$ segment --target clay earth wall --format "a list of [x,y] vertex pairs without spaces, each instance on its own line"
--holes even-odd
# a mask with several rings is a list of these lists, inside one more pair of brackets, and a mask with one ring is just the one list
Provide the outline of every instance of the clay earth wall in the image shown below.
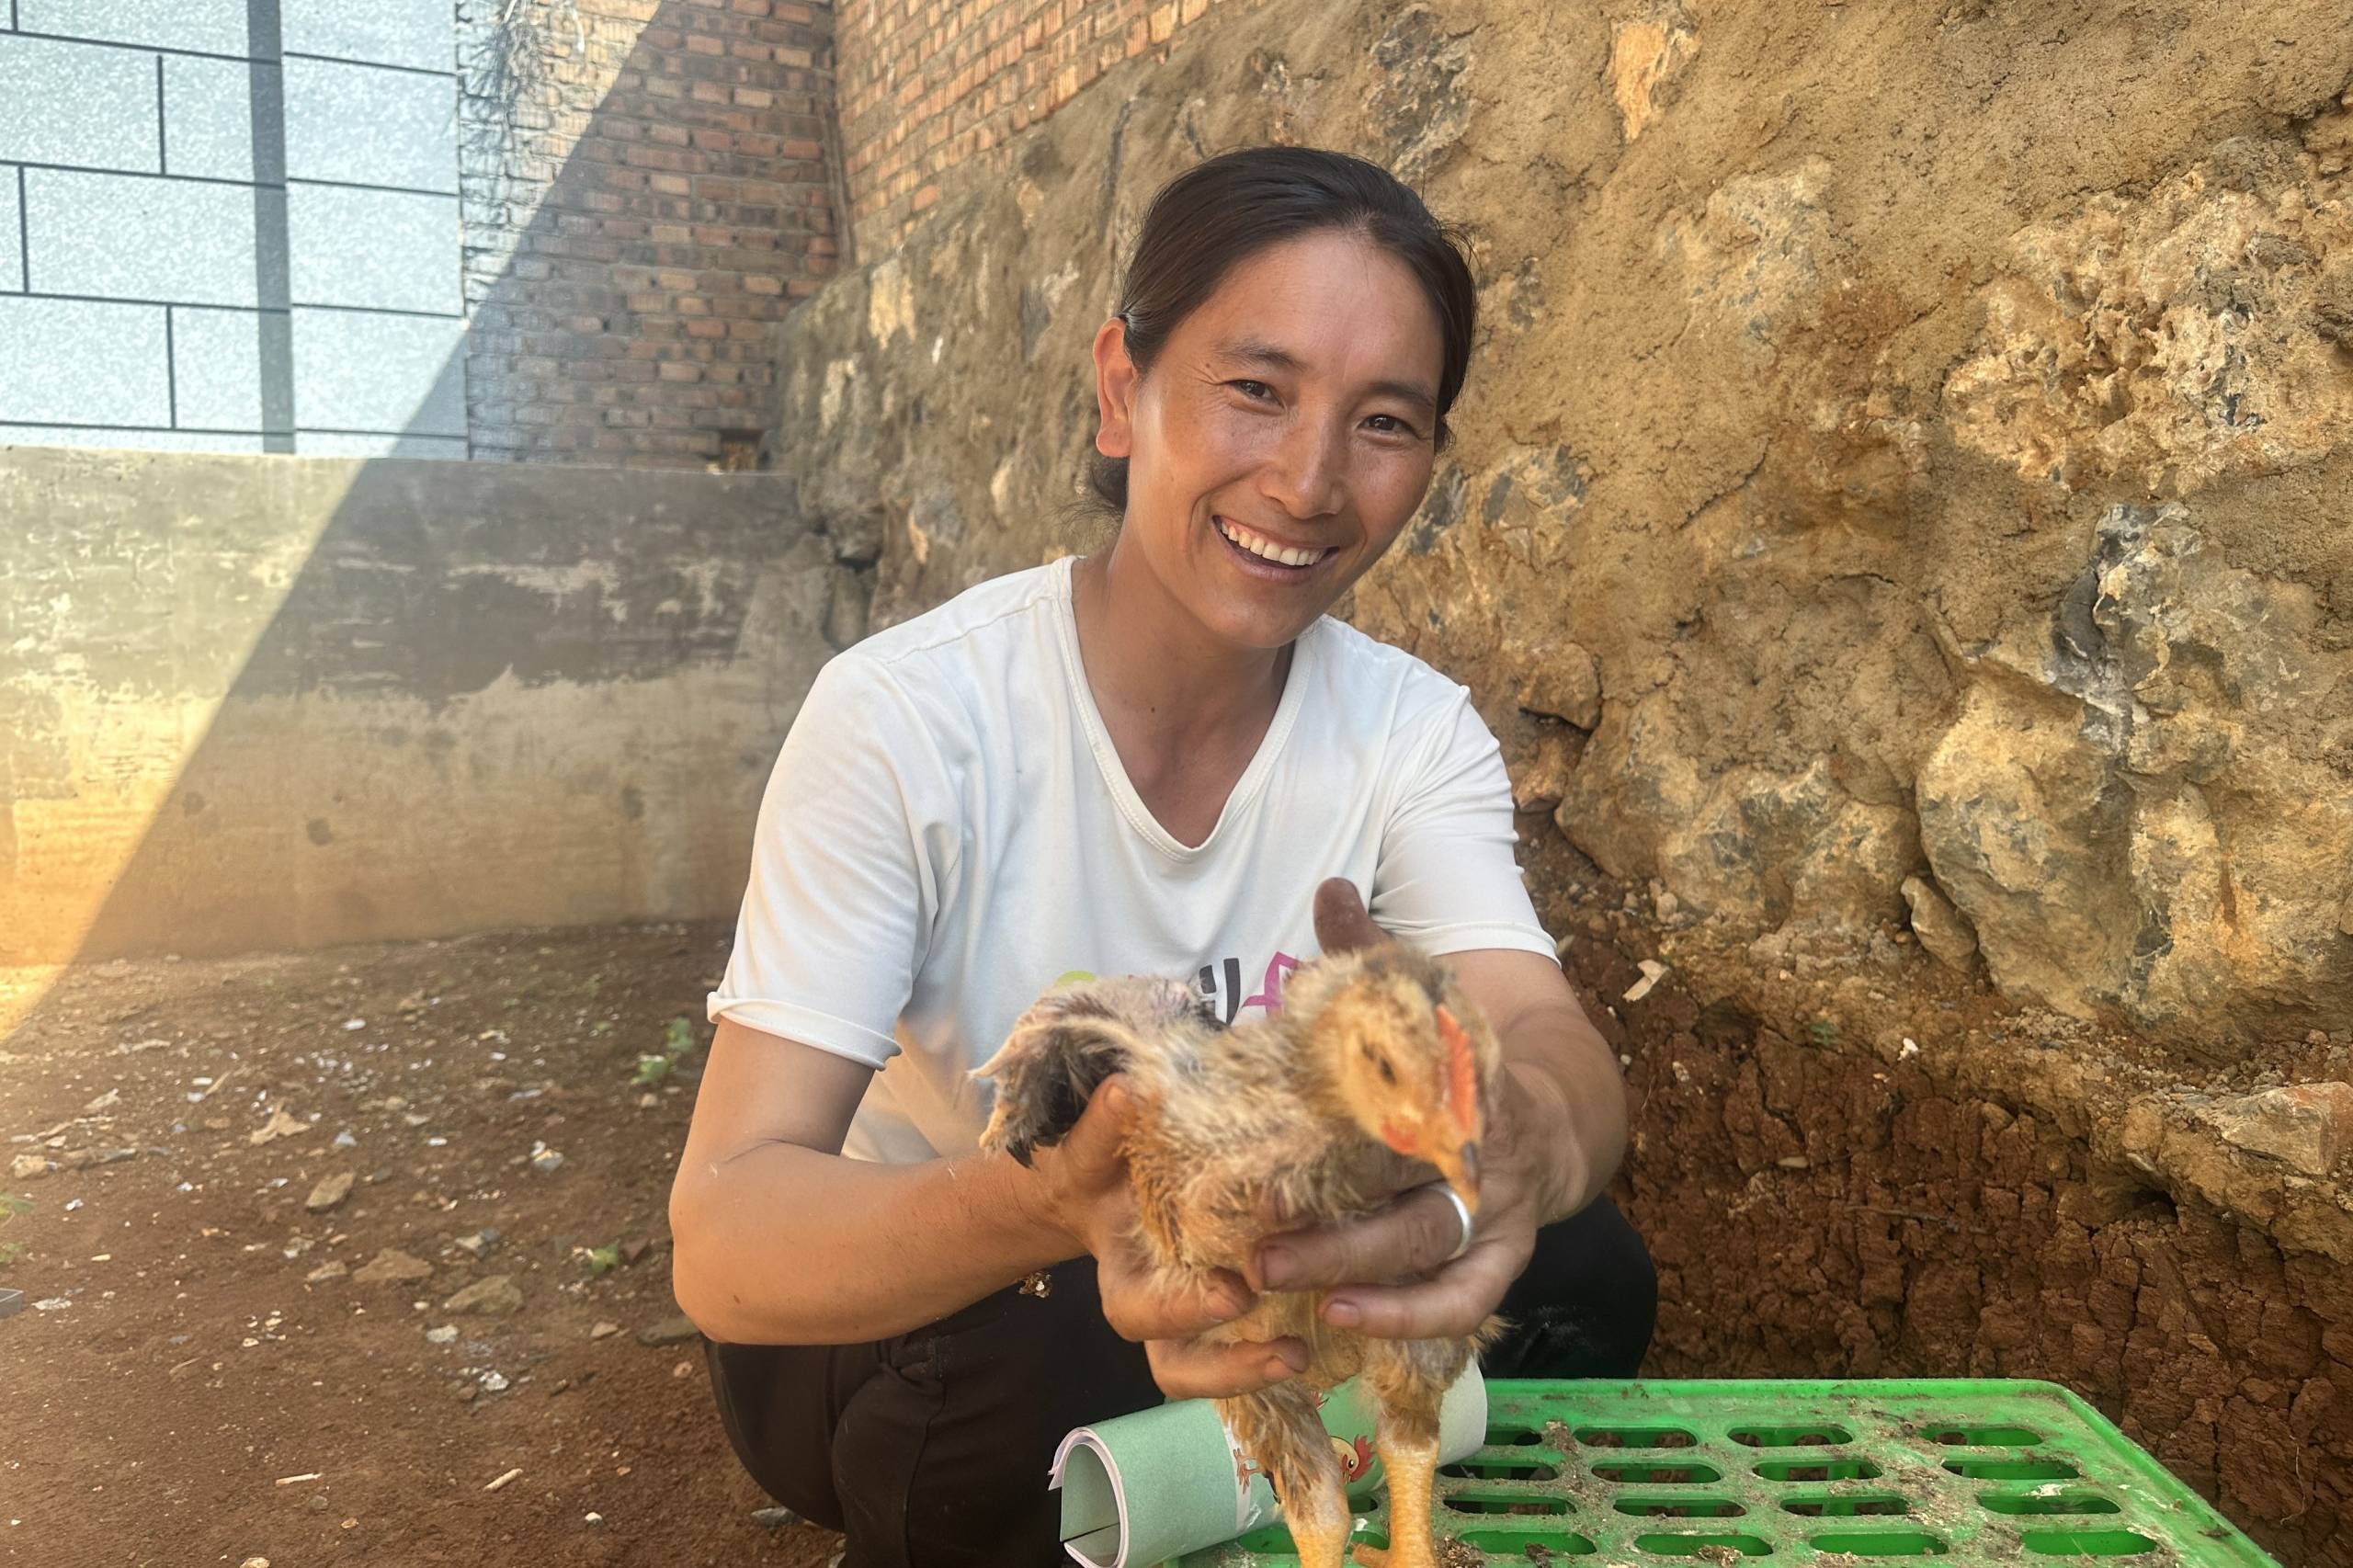
[[2341,0],[2265,8],[1934,0],[1814,7],[1450,1],[1218,8],[1167,58],[1126,59],[944,196],[903,244],[827,284],[779,329],[777,451],[811,521],[876,560],[871,615],[888,624],[991,575],[1103,541],[1073,502],[1095,424],[1087,342],[1114,304],[1117,263],[1154,188],[1209,153],[1267,140],[1336,146],[1384,161],[1470,233],[1483,317],[1458,431],[1418,518],[1346,612],[1471,686],[1513,766],[1532,882],[1627,1057],[1640,1113],[1623,1191],[1658,1251],[1666,1289],[1661,1370],[2052,1376],[2084,1390],[2290,1562],[2353,1562],[2353,1222],[2340,1160],[2353,1116],[2353,28]]

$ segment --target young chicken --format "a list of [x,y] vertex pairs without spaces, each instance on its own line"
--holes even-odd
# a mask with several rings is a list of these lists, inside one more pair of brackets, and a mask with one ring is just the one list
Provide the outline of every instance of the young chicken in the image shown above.
[[[1278,1013],[1223,1030],[1201,1016],[1183,982],[1134,977],[1067,984],[1041,997],[975,1076],[997,1080],[995,1107],[981,1142],[1022,1161],[1070,1131],[1097,1085],[1115,1072],[1127,1074],[1132,1096],[1124,1151],[1139,1211],[1140,1244],[1171,1288],[1217,1267],[1239,1271],[1264,1234],[1268,1203],[1302,1225],[1361,1214],[1436,1171],[1474,1211],[1479,1195],[1479,1150],[1500,1072],[1500,1045],[1444,965],[1389,941],[1336,953],[1327,935],[1325,956],[1291,973]],[[1245,1454],[1269,1476],[1304,1568],[1340,1568],[1350,1524],[1340,1462],[1317,1413],[1317,1393],[1359,1373],[1378,1409],[1376,1441],[1390,1491],[1392,1568],[1434,1568],[1430,1512],[1441,1397],[1499,1321],[1469,1338],[1397,1341],[1334,1327],[1321,1319],[1324,1292],[1266,1292],[1248,1313],[1201,1336],[1218,1345],[1299,1336],[1312,1354],[1302,1377],[1216,1403]],[[1351,890],[1332,921],[1372,930]],[[1319,896],[1318,933],[1329,928]]]

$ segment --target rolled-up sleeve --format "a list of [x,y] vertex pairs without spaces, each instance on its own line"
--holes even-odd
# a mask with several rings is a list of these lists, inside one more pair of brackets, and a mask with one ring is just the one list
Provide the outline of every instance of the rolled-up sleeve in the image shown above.
[[707,1018],[731,1017],[746,1027],[796,1040],[880,1068],[897,1050],[893,1030],[924,960],[954,860],[953,802],[938,748],[915,708],[881,665],[854,651],[838,655],[820,670],[778,755],[757,813],[749,872],[730,960],[720,984],[707,998]]
[[1555,945],[1539,920],[1518,864],[1511,786],[1498,743],[1472,705],[1467,690],[1449,681],[1454,695],[1426,709],[1383,824],[1370,913],[1388,933],[1432,956],[1480,949],[1508,949],[1540,952],[1559,961]]

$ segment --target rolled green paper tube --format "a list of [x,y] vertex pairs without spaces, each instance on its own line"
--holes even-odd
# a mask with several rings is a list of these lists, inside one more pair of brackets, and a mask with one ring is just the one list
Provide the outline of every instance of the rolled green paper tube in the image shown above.
[[[1149,1568],[1280,1521],[1280,1509],[1267,1479],[1242,1455],[1209,1400],[1177,1401],[1070,1432],[1056,1449],[1049,1486],[1062,1491],[1062,1536],[1071,1557],[1090,1568]],[[1341,1459],[1350,1499],[1359,1501],[1376,1492],[1382,1477],[1373,1450],[1374,1410],[1351,1380],[1324,1394],[1319,1410]],[[1438,1463],[1452,1463],[1474,1452],[1484,1440],[1487,1402],[1483,1379],[1474,1364],[1448,1391],[1441,1404]]]

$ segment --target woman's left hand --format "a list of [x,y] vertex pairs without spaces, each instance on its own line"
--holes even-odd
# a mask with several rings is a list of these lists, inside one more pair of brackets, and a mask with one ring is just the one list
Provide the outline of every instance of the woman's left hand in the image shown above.
[[1532,1137],[1535,1108],[1517,1076],[1506,1069],[1482,1151],[1481,1199],[1468,1250],[1448,1262],[1461,1239],[1460,1216],[1447,1195],[1424,1186],[1406,1189],[1381,1209],[1348,1221],[1270,1235],[1262,1242],[1246,1274],[1252,1288],[1263,1290],[1329,1290],[1322,1316],[1333,1325],[1392,1338],[1440,1338],[1471,1335],[1492,1314],[1529,1260],[1542,1213],[1545,1169]]

